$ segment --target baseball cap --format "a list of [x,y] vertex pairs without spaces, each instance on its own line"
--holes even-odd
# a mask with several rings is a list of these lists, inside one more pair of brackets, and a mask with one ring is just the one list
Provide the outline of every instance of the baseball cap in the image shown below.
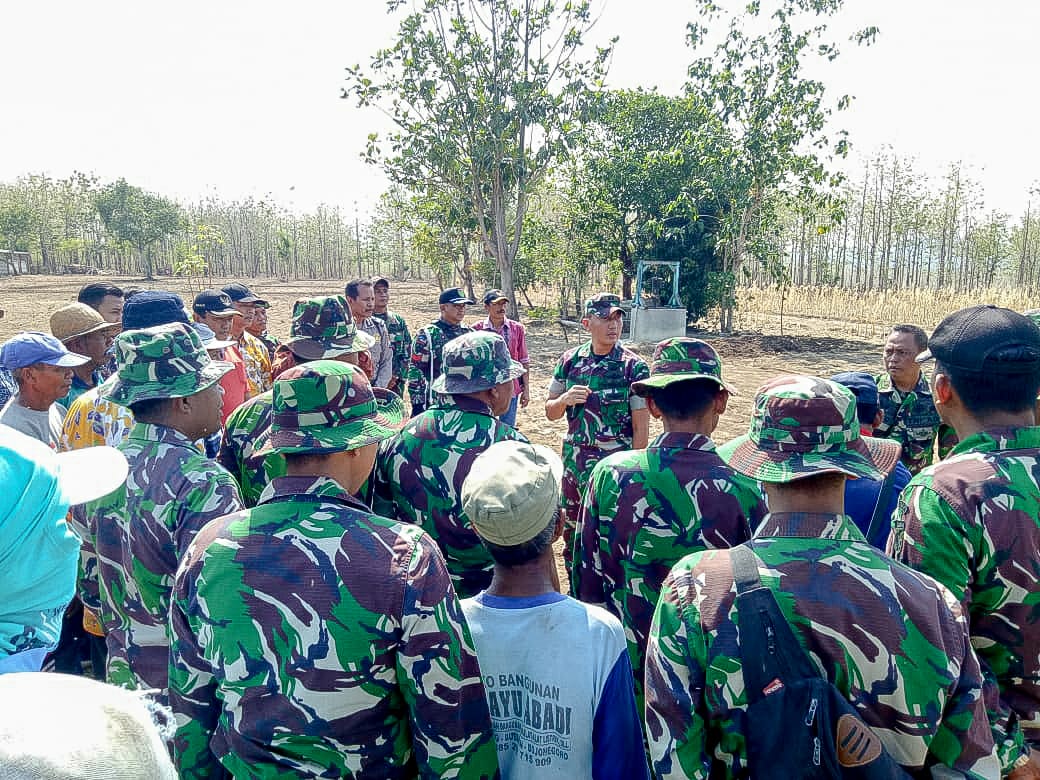
[[154,780],[175,780],[177,774],[166,750],[164,739],[170,736],[173,715],[150,697],[154,692],[129,690],[85,677],[45,672],[18,672],[0,675],[0,698],[9,702],[27,702],[32,706],[6,707],[0,713],[0,764],[4,778],[53,778],[63,780],[91,780],[102,777],[112,780],[147,778]]
[[458,336],[445,344],[442,353],[442,373],[434,379],[431,388],[434,392],[444,394],[473,393],[492,388],[496,385],[522,376],[525,372],[523,365],[512,359],[504,339],[496,333],[485,331],[471,331]]
[[99,396],[123,406],[145,400],[188,397],[208,388],[234,367],[231,363],[212,360],[194,329],[182,323],[172,323],[147,329],[125,331],[117,337],[114,344],[118,371],[99,387]]
[[63,343],[98,331],[115,330],[120,329],[120,324],[108,322],[93,308],[83,303],[72,303],[58,309],[50,316],[50,329],[52,334]]
[[1031,318],[1008,309],[991,305],[980,305],[962,309],[949,315],[937,326],[929,341],[929,349],[917,356],[916,360],[919,364],[935,358],[944,366],[968,372],[1005,375],[1028,374],[1040,369],[1040,328]]
[[532,540],[548,526],[558,506],[563,465],[556,453],[544,446],[518,441],[503,441],[492,445],[475,459],[463,484],[461,494],[462,509],[476,533],[486,541],[499,546],[516,546]]
[[306,360],[327,359],[368,349],[376,342],[370,334],[358,330],[351,317],[345,297],[341,295],[296,300],[294,307],[290,338],[285,344],[293,353]]
[[871,374],[864,372],[841,372],[830,377],[830,381],[835,382],[849,389],[855,397],[858,405],[877,408],[879,404],[879,393],[876,381]]
[[585,316],[596,316],[601,318],[608,319],[618,312],[624,314],[624,310],[621,307],[621,299],[616,295],[608,293],[598,293],[587,300],[585,304]]
[[203,346],[207,351],[214,350],[221,350],[236,344],[236,342],[231,340],[218,340],[214,331],[203,322],[194,322],[190,325],[195,331],[201,341]]
[[656,345],[652,359],[651,374],[649,378],[632,383],[631,388],[632,392],[640,396],[646,396],[651,389],[664,387],[675,382],[693,379],[707,379],[726,389],[732,393],[733,391],[722,379],[722,363],[716,351],[707,343],[697,339],[681,337],[662,340]]
[[79,366],[89,362],[90,358],[70,351],[54,336],[40,332],[29,331],[20,333],[0,345],[0,367],[9,370],[21,368],[39,363],[67,368]]
[[850,390],[836,382],[812,376],[793,375],[778,377],[763,385],[756,394],[749,432],[719,447],[718,453],[734,469],[761,482],[770,483],[785,483],[822,473],[842,473],[851,478],[877,479],[893,470],[902,450],[896,441],[861,437],[856,410],[856,398]]
[[232,300],[228,294],[220,290],[210,289],[200,292],[195,298],[193,304],[193,311],[201,315],[210,314],[221,317],[243,316],[232,305]]
[[180,296],[171,292],[159,290],[145,290],[124,298],[125,302],[122,314],[122,326],[124,330],[133,330],[147,328],[170,323],[178,322],[188,325],[189,321],[183,301]]
[[271,424],[266,434],[262,434],[254,457],[275,453],[332,453],[354,449],[392,437],[404,425],[404,408],[400,397],[383,388],[373,388],[364,372],[355,365],[329,360],[318,360],[292,367],[281,374],[273,384]]
[[226,293],[230,298],[232,302],[243,303],[251,303],[267,307],[269,302],[256,296],[246,285],[239,283],[231,283],[222,288],[222,292]]
[[373,286],[377,286],[382,285],[388,288],[390,287],[390,282],[388,278],[384,276],[380,276],[373,279],[372,282]]
[[439,304],[473,304],[474,302],[465,295],[461,288],[456,287],[447,289],[442,292],[439,297]]
[[508,301],[508,299],[500,289],[492,289],[487,291],[483,297],[483,305],[486,306],[494,302],[504,301]]

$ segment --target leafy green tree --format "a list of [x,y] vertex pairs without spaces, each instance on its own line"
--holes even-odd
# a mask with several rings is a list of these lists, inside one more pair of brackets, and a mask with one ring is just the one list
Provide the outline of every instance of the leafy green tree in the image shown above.
[[680,276],[682,296],[691,314],[698,317],[707,305],[705,275],[715,268],[713,234],[719,222],[698,218],[728,186],[718,159],[718,148],[725,138],[725,130],[697,96],[671,97],[644,91],[609,92],[596,118],[586,130],[586,143],[571,177],[571,198],[579,204],[574,226],[600,247],[601,254],[616,261],[622,273],[624,297],[633,297],[632,283],[640,260],[680,260],[683,264]]
[[118,240],[131,244],[138,252],[144,274],[147,279],[153,279],[152,246],[178,231],[181,219],[181,209],[176,203],[128,184],[124,178],[119,180],[102,188],[96,195],[96,206],[107,231]]
[[[752,0],[732,14],[714,0],[694,0],[700,16],[688,25],[688,40],[697,55],[690,67],[687,92],[704,100],[726,126],[728,141],[719,158],[726,166],[729,185],[712,212],[721,226],[718,244],[723,288],[732,293],[748,256],[764,259],[775,249],[769,243],[777,216],[777,195],[784,192],[802,197],[815,197],[841,179],[827,170],[832,156],[844,156],[848,150],[847,133],[840,131],[833,142],[826,130],[832,112],[846,108],[851,99],[846,94],[832,104],[828,102],[823,81],[805,76],[805,64],[816,58],[831,62],[840,55],[838,45],[828,37],[826,19],[839,12],[845,0]],[[725,331],[732,330],[733,297],[720,311],[720,327]],[[858,43],[871,43],[878,30],[872,27],[857,32],[853,38]],[[721,42],[710,47],[721,26],[725,30]]]
[[[598,47],[589,59],[579,57],[593,20],[589,0],[469,0],[426,0],[403,18],[393,45],[374,54],[367,72],[359,66],[348,69],[350,86],[343,93],[363,106],[379,106],[398,128],[384,142],[376,135],[370,136],[366,159],[381,164],[390,179],[420,193],[435,188],[469,204],[483,250],[495,260],[503,289],[515,314],[514,266],[531,191],[572,146],[597,88],[602,84],[612,46]],[[397,12],[405,6],[404,0],[387,0],[388,11]]]
[[14,253],[24,246],[24,240],[31,233],[33,226],[33,215],[28,206],[12,197],[9,194],[0,201],[0,236],[3,240],[4,247],[9,251],[8,262],[11,274],[17,273],[18,265],[14,257]]

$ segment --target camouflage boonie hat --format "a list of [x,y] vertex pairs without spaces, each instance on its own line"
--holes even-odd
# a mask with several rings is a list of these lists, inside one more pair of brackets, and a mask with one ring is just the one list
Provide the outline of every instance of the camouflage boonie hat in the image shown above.
[[505,340],[497,334],[485,331],[473,331],[461,335],[444,344],[442,356],[442,373],[433,381],[431,388],[434,392],[443,394],[474,393],[489,389],[498,384],[518,378],[525,373],[523,366],[511,358]]
[[143,400],[187,397],[206,389],[234,368],[231,363],[212,360],[195,330],[183,323],[170,323],[149,328],[125,331],[115,338],[114,345],[117,372],[99,387],[99,396],[125,407]]
[[732,468],[761,482],[784,483],[823,473],[842,473],[852,478],[879,479],[894,468],[902,450],[896,441],[861,437],[856,411],[856,398],[850,390],[832,381],[810,376],[780,376],[763,385],[756,394],[749,432],[721,446],[718,451]]
[[713,348],[707,343],[697,339],[681,337],[661,341],[656,345],[652,359],[651,374],[649,378],[632,383],[631,391],[640,396],[646,396],[651,389],[664,387],[672,383],[685,380],[700,379],[710,380],[733,394],[733,389],[723,381],[721,359]]
[[318,360],[289,368],[274,382],[272,397],[272,420],[269,428],[257,441],[256,458],[272,453],[332,453],[354,449],[392,437],[404,425],[404,407],[400,398],[388,390],[372,387],[363,371],[355,365],[329,360]]
[[369,349],[374,343],[374,338],[362,331],[358,331],[352,319],[344,295],[303,299],[295,301],[291,329],[291,337],[285,344],[294,353],[305,360],[328,359]]
[[624,315],[624,311],[621,307],[621,299],[616,295],[608,293],[598,293],[587,300],[585,304],[585,316],[595,316],[606,319],[610,318],[614,313],[620,312]]

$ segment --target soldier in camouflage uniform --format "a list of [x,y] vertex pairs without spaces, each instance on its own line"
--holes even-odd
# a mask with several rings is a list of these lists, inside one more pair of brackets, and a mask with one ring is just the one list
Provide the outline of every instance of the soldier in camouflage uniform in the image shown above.
[[391,378],[388,388],[404,397],[406,383],[412,348],[412,339],[404,317],[388,310],[389,298],[389,281],[384,276],[374,280],[375,304],[374,316],[384,321],[389,334],[393,356]]
[[197,535],[178,572],[171,612],[171,705],[177,720],[173,754],[181,777],[231,777],[482,778],[497,776],[497,760],[489,712],[471,639],[442,558],[434,542],[419,528],[378,517],[353,497],[372,468],[378,443],[400,427],[404,409],[398,396],[370,385],[360,367],[321,359],[288,369],[274,384],[273,420],[266,450],[285,456],[288,472],[267,486],[257,507],[214,520]]
[[631,384],[650,376],[649,368],[644,360],[618,343],[621,335],[623,311],[617,296],[601,292],[587,300],[582,324],[590,332],[590,341],[563,354],[556,365],[545,406],[548,420],[556,420],[566,415],[568,425],[562,448],[564,471],[560,503],[565,513],[564,539],[564,556],[568,570],[572,567],[574,530],[589,477],[595,464],[609,454],[623,450],[645,448],[648,442],[649,416],[644,399],[629,392]]
[[167,631],[169,596],[178,562],[197,532],[209,520],[242,508],[238,488],[230,474],[199,451],[193,443],[220,429],[222,395],[218,381],[232,366],[211,359],[192,327],[177,323],[140,330],[124,331],[115,341],[118,371],[100,387],[101,396],[132,409],[136,421],[126,441],[119,446],[131,467],[125,486],[84,508],[85,532],[97,555],[101,611],[99,617],[106,633],[108,682],[132,688],[154,688],[166,692],[169,647]]
[[[278,454],[261,457],[256,456],[270,427],[273,393],[269,390],[249,400],[235,410],[226,421],[218,460],[238,481],[245,507],[255,506],[262,492],[272,479],[285,474],[285,460]],[[290,339],[282,347],[291,351],[296,364],[316,359],[333,359],[356,364],[359,353],[371,346],[371,337],[358,331],[352,321],[343,295],[297,300],[294,305]]]
[[[891,468],[898,454],[895,448],[879,449],[876,440],[860,438],[854,395],[845,387],[816,377],[786,376],[770,381],[757,392],[749,433],[729,445],[730,466],[765,485],[770,510],[749,544],[762,584],[774,594],[782,613],[811,662],[851,704],[897,763],[923,777],[933,768],[943,777],[943,766],[972,778],[996,778],[999,768],[983,701],[981,672],[969,639],[966,619],[951,591],[933,580],[891,560],[869,545],[842,508],[845,478],[878,478],[877,462]],[[729,778],[746,776],[748,730],[779,728],[776,723],[748,721],[746,712],[748,695],[742,668],[731,549],[696,552],[682,559],[667,576],[653,622],[646,657],[646,723],[651,755],[658,778]]]
[[1023,777],[1040,777],[1040,657],[1040,621],[1037,617],[1040,571],[1040,427],[1035,426],[1034,407],[1040,385],[1040,329],[1027,318],[1004,308],[977,306],[955,312],[940,323],[920,361],[935,360],[931,389],[942,419],[953,426],[961,438],[950,457],[918,473],[901,494],[888,546],[893,557],[943,582],[960,601],[970,621],[971,636],[987,679],[999,685],[1000,699],[991,703],[990,716],[1004,772],[1015,770]]
[[412,416],[416,416],[435,404],[434,392],[431,387],[432,383],[441,373],[443,348],[446,344],[464,333],[470,332],[471,328],[462,324],[466,310],[466,305],[475,303],[466,296],[460,288],[449,288],[439,296],[440,318],[418,332],[413,342],[408,377],[408,390],[412,411]]
[[884,354],[886,372],[875,377],[883,419],[875,428],[873,436],[879,438],[890,438],[899,442],[903,449],[902,461],[913,475],[932,463],[937,439],[940,459],[948,454],[957,441],[955,432],[941,421],[934,405],[928,380],[914,359],[928,348],[928,338],[920,327],[913,325],[895,325],[886,343]]
[[620,619],[625,629],[638,701],[642,712],[643,662],[650,625],[664,579],[673,565],[688,553],[711,548],[729,547],[746,541],[767,510],[756,482],[730,469],[717,454],[711,436],[727,406],[730,390],[722,380],[721,361],[711,346],[697,339],[675,338],[660,342],[654,352],[651,378],[634,383],[631,391],[647,400],[649,413],[663,421],[664,432],[647,449],[617,452],[599,461],[593,469],[576,528],[576,547],[570,578],[571,595],[587,603],[602,604]]
[[525,372],[522,365],[511,359],[505,342],[499,335],[482,331],[467,333],[444,345],[444,373],[435,380],[433,390],[447,395],[450,399],[412,419],[400,433],[386,444],[379,456],[374,474],[374,510],[379,514],[420,526],[435,539],[444,555],[457,592],[465,599],[487,587],[493,575],[493,560],[470,525],[461,507],[461,487],[475,458],[494,443],[507,440],[528,441],[517,430],[495,418],[508,409],[513,393],[513,380]]

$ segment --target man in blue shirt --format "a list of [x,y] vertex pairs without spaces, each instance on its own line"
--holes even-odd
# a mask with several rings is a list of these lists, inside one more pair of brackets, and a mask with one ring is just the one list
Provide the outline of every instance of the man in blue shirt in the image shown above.
[[[911,479],[911,473],[900,460],[893,470],[878,480],[864,478],[845,481],[845,510],[870,544],[884,551],[890,530],[892,515],[897,505],[899,494]],[[872,436],[883,415],[880,408],[878,387],[874,378],[866,372],[845,372],[832,376],[831,380],[848,388],[855,396],[861,436]],[[878,440],[895,443],[895,440]]]

